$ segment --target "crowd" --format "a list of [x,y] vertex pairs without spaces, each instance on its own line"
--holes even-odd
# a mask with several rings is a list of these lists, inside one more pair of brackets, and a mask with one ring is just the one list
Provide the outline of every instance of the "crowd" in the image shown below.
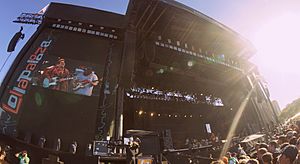
[[291,124],[277,126],[272,132],[265,133],[265,142],[257,142],[250,151],[245,151],[246,148],[238,144],[236,149],[232,151],[227,152],[225,156],[220,159],[216,161],[210,162],[213,164],[300,164],[300,132],[299,121],[298,124],[294,123],[289,123]]

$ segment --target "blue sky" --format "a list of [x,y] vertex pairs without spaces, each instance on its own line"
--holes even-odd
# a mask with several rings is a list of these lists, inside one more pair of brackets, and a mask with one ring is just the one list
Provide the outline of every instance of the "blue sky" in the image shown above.
[[[209,16],[227,26],[231,28],[250,40],[257,47],[258,51],[251,61],[258,65],[259,70],[267,82],[271,93],[271,99],[277,99],[282,108],[293,100],[300,97],[300,73],[298,65],[300,58],[296,43],[300,37],[300,13],[300,0],[245,0],[241,1],[233,0],[177,0]],[[0,8],[1,27],[0,30],[0,65],[1,67],[9,54],[6,51],[9,41],[14,34],[20,29],[20,25],[12,22],[23,12],[37,12],[52,1],[46,0],[41,1],[23,0],[19,1],[9,0],[2,0]],[[128,0],[60,0],[54,2],[59,2],[85,6],[124,14],[127,8]],[[25,40],[20,41],[17,46],[16,51],[12,53],[10,58],[0,74],[0,82],[22,46],[35,30],[37,26],[29,25],[24,25]]]

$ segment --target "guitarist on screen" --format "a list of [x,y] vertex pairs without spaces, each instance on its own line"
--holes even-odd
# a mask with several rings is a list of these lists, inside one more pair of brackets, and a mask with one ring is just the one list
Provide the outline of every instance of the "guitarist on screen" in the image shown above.
[[43,83],[43,87],[47,88],[51,88],[51,89],[63,91],[67,92],[68,90],[68,86],[70,78],[70,73],[68,69],[66,68],[65,67],[65,60],[62,58],[58,58],[56,65],[50,66],[46,68],[43,72],[43,76],[44,78]]
[[[96,75],[91,67],[85,67],[80,69],[76,69],[75,78],[76,79],[74,84],[73,89],[74,93],[89,96],[91,96],[93,91],[94,86],[96,86],[100,83],[99,82],[98,76]],[[99,80],[101,81],[103,80],[101,79]]]

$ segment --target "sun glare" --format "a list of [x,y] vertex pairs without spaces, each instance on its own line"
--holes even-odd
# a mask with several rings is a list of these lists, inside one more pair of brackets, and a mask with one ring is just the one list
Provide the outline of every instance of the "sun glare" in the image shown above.
[[299,72],[300,58],[300,13],[287,13],[279,17],[273,19],[266,23],[257,31],[256,36],[253,42],[257,49],[257,53],[258,63],[259,67],[262,67],[270,69],[273,71],[277,71],[283,73],[294,73]]

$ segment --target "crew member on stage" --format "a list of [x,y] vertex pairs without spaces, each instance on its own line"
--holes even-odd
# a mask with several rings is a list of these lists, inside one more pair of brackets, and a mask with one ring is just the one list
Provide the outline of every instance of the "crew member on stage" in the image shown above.
[[23,151],[15,154],[15,155],[19,160],[20,162],[18,163],[23,164],[29,164],[30,160],[30,158],[29,158],[26,150]]
[[132,141],[130,141],[128,149],[126,152],[128,153],[127,156],[128,154],[127,158],[127,162],[131,164],[137,164],[138,162],[138,160],[137,160],[139,156],[142,156],[142,153],[140,151],[141,141],[138,137],[134,137]]
[[65,61],[63,58],[59,58],[56,65],[50,66],[45,69],[42,74],[44,78],[43,83],[43,87],[50,88],[56,90],[64,91],[68,91],[68,86],[70,78],[70,73],[68,69],[66,68],[65,67]]
[[101,83],[102,79],[99,80],[97,76],[91,67],[87,67],[87,68],[76,69],[75,74],[75,80],[76,78],[73,89],[74,93],[89,96],[91,96],[93,91],[93,88],[99,84],[99,81],[100,81]]

